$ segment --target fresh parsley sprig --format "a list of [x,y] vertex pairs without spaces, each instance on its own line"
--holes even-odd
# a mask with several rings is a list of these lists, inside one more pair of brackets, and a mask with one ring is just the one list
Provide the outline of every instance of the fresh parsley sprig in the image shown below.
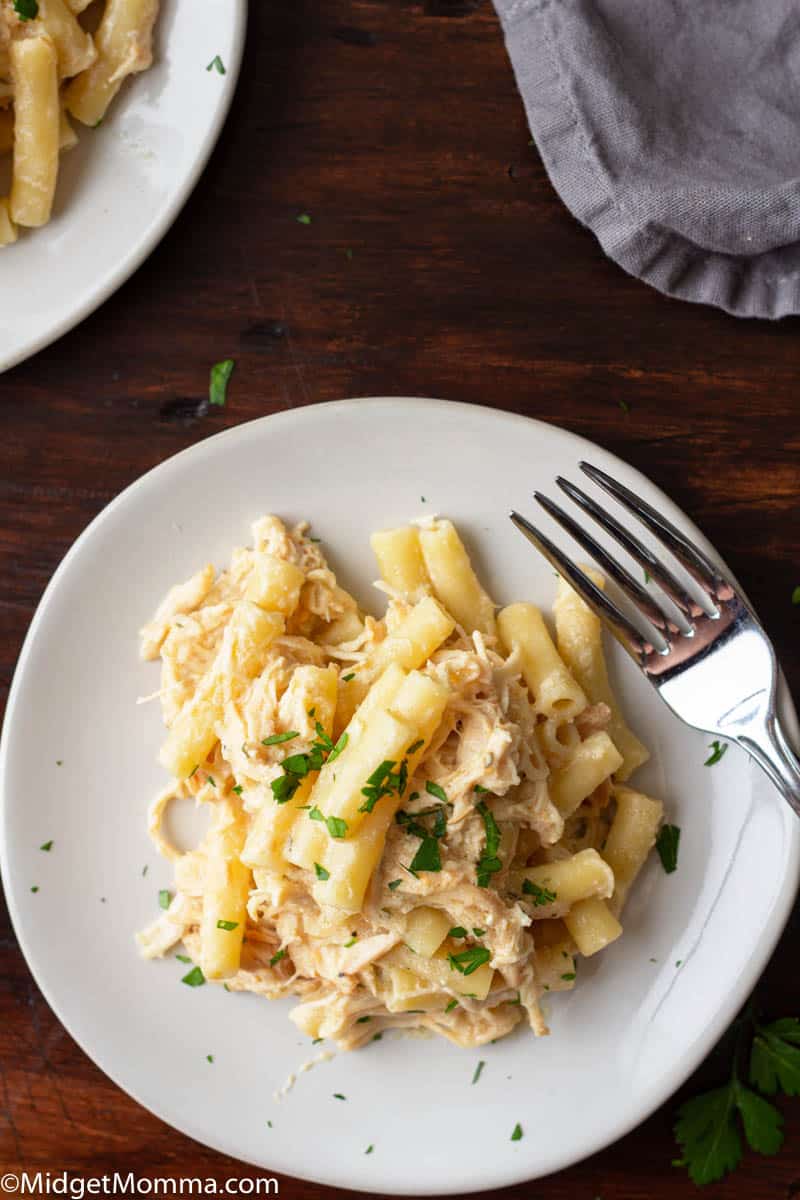
[[486,843],[478,861],[476,869],[478,887],[488,887],[491,875],[502,870],[502,863],[498,856],[500,841],[500,830],[494,817],[484,801],[480,801],[476,806],[483,819],[486,836]]
[[[770,1096],[780,1092],[788,1096],[800,1096],[800,1021],[796,1018],[785,1018],[763,1025],[751,1005],[737,1021],[738,1030],[729,1079],[726,1084],[687,1100],[678,1111],[674,1131],[684,1156],[673,1164],[686,1167],[693,1182],[700,1186],[716,1181],[740,1165],[743,1154],[742,1131],[748,1147],[763,1155],[775,1155],[784,1141],[782,1113],[762,1093]],[[740,1077],[740,1063],[748,1063],[747,1084]],[[745,1051],[750,1039],[749,1056]]]

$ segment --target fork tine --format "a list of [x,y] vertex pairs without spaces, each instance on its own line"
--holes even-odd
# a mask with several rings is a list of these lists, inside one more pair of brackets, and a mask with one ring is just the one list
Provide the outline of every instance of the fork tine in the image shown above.
[[536,547],[559,573],[563,575],[597,616],[607,624],[613,634],[623,647],[638,664],[642,665],[654,650],[659,654],[666,654],[669,648],[658,630],[653,630],[653,637],[645,636],[611,600],[542,533],[530,522],[515,511],[511,511],[510,518],[523,535]]
[[556,481],[561,490],[591,517],[617,541],[662,588],[689,623],[700,614],[700,607],[668,567],[659,559],[634,535],[627,530],[621,523],[578,487],[560,475]]
[[736,592],[732,584],[721,573],[716,565],[676,527],[634,492],[603,471],[582,460],[580,466],[586,475],[621,503],[665,545],[691,576],[713,603],[718,599],[728,599]]
[[676,634],[690,635],[695,630],[684,613],[680,611],[681,627],[676,624],[671,614],[663,609],[656,598],[632,577],[630,573],[570,516],[555,503],[541,493],[535,491],[534,496],[538,502],[601,566],[604,570],[619,586],[627,596],[660,633],[668,645]]

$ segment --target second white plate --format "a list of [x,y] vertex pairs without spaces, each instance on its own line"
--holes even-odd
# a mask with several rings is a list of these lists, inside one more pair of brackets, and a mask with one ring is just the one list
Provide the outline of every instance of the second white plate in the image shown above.
[[[507,521],[509,507],[531,512],[533,487],[548,489],[556,472],[577,479],[579,460],[586,457],[630,485],[708,548],[689,520],[642,476],[598,447],[548,425],[499,412],[433,401],[393,399],[305,407],[248,424],[200,443],[142,478],[100,514],[56,571],[34,620],[12,686],[0,759],[3,877],[16,932],[39,986],[72,1035],[114,1080],[164,1120],[200,1141],[258,1166],[340,1187],[424,1195],[506,1186],[562,1168],[628,1132],[681,1084],[719,1037],[761,972],[792,906],[798,878],[800,826],[745,755],[732,748],[715,768],[704,767],[709,739],[678,724],[620,651],[611,657],[624,707],[654,756],[637,781],[664,800],[669,819],[682,827],[679,870],[667,877],[656,858],[649,863],[626,911],[624,937],[596,959],[581,962],[576,990],[550,1000],[551,1038],[521,1033],[477,1051],[463,1051],[441,1041],[384,1037],[380,1044],[318,1064],[280,1101],[272,1097],[301,1063],[319,1053],[288,1021],[289,1004],[182,985],[179,961],[142,962],[132,934],[157,914],[157,890],[171,885],[170,867],[156,858],[145,834],[146,805],[164,780],[155,758],[163,733],[157,704],[138,708],[134,699],[158,688],[158,668],[138,662],[136,632],[168,586],[210,559],[224,565],[234,544],[248,541],[250,521],[265,512],[312,520],[344,584],[381,612],[367,536],[374,529],[438,511],[456,520],[496,601],[528,599],[550,608],[554,575]],[[470,1083],[478,1060],[487,1062],[477,1085]],[[525,1136],[509,1140],[518,1121]]]
[[[0,371],[5,370],[49,344],[87,316],[132,274],[168,230],[196,183],[221,130],[238,79],[246,22],[246,0],[163,0],[156,30],[153,68],[126,81],[101,127],[92,131],[76,124],[80,144],[62,156],[53,219],[42,229],[21,230],[18,242],[0,250]],[[205,69],[218,55],[226,73]]]

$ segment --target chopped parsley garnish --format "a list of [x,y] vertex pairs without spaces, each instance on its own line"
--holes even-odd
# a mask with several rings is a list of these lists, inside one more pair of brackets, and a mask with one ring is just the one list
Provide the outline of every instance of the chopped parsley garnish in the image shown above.
[[344,948],[349,948],[356,944],[358,940],[358,936],[354,935],[344,944]]
[[208,775],[207,776],[207,783],[216,788],[216,782],[212,776]]
[[348,827],[347,820],[333,816],[326,817],[326,826],[331,837],[335,839],[342,839],[346,837]]
[[372,773],[368,778],[361,792],[366,798],[359,810],[360,812],[371,813],[378,801],[384,797],[396,794],[400,796],[404,795],[408,780],[408,761],[404,757],[397,772],[393,771],[396,764],[396,760],[384,760]]
[[298,215],[296,219],[298,223],[308,226],[312,223],[312,217],[307,213],[303,213]]
[[324,816],[319,808],[315,805],[309,809],[309,819],[317,821],[323,821],[325,820]]
[[424,744],[424,739],[418,739],[409,747],[406,753],[409,756],[417,752]]
[[626,400],[620,398],[618,403],[621,410],[626,413],[630,412],[630,406]]
[[293,797],[299,786],[300,782],[300,778],[289,774],[285,774],[271,781],[270,785],[275,801],[279,804],[283,804],[289,801]]
[[226,69],[220,56],[216,55],[206,67],[207,72],[214,70],[220,75],[226,75]]
[[320,864],[315,862],[314,865],[315,874],[318,879],[324,881],[330,879],[330,872]]
[[681,830],[678,826],[666,824],[660,830],[656,842],[656,847],[665,873],[673,873],[677,867],[679,843]]
[[210,1054],[209,1053],[206,1057],[206,1061],[211,1064],[215,1063],[214,1062],[214,1056]]
[[274,966],[286,956],[287,952],[285,948],[282,948],[272,956],[269,961],[269,966],[272,967]]
[[453,1009],[457,1007],[458,1003],[458,999],[451,999],[445,1008],[444,1012],[446,1014],[450,1013]]
[[243,785],[235,785],[232,789],[233,793],[237,795],[241,795],[243,791]]
[[477,1065],[471,1082],[473,1085],[477,1083],[486,1064],[484,1060],[480,1060]]
[[158,900],[160,908],[164,910],[169,909],[172,897],[170,891],[166,889],[161,889],[158,894]]
[[341,677],[342,682],[348,682],[355,678],[355,672],[351,672]]
[[484,929],[473,927],[472,931],[474,935],[479,938],[483,937],[486,931]]
[[32,20],[38,16],[39,10],[38,0],[14,0],[13,8],[15,12],[22,21]]
[[557,897],[557,893],[541,886],[528,879],[524,879],[522,887],[523,893],[531,897],[533,901],[534,907],[544,906],[555,901]]
[[271,1120],[269,1118],[267,1121],[267,1125],[269,1128],[273,1128],[273,1124]]
[[56,765],[58,766],[62,766],[63,764],[63,760],[56,760]]
[[210,404],[221,407],[225,406],[227,395],[227,386],[235,366],[234,360],[227,359],[213,365],[210,372],[209,399]]
[[468,935],[467,930],[463,927],[457,926],[450,929],[448,933],[448,937],[459,939],[467,937]]
[[31,886],[30,891],[35,894],[36,893],[40,890],[38,885],[35,885]]
[[438,783],[428,780],[425,785],[427,793],[433,796],[446,804],[448,803],[448,798],[443,788]]
[[521,1126],[518,1122],[515,1126],[511,1136],[511,1141],[518,1141],[522,1139],[523,1135],[523,1131]]
[[427,834],[422,840],[418,849],[410,865],[411,872],[425,871],[437,872],[441,871],[441,863],[439,843],[436,837]]
[[374,1144],[369,1144],[364,1153],[366,1155],[370,1154],[374,1152]]
[[346,1096],[340,1093],[334,1093],[332,1098],[335,1098],[341,1101],[345,1101],[346,1100]]
[[282,768],[286,774],[302,778],[308,774],[309,770],[309,755],[300,753],[285,757],[282,763]]
[[713,766],[721,760],[728,747],[728,743],[721,743],[717,740],[714,740],[709,747],[712,751],[708,759],[704,761],[704,766]]
[[792,605],[800,605],[800,584],[793,589],[792,596]]
[[220,919],[217,922],[216,928],[221,930],[230,932],[235,930],[238,926],[239,923]]
[[451,969],[457,970],[465,976],[469,976],[481,966],[490,961],[491,953],[489,949],[479,946],[473,946],[455,955],[449,953],[448,958]]
[[175,955],[176,960],[182,963],[186,964],[190,964],[192,961],[190,957],[186,955],[180,954]]
[[347,744],[349,736],[347,732],[343,732],[340,737],[330,751],[326,762],[331,763],[336,760],[345,748]]
[[399,879],[394,879],[396,880],[389,881],[387,885],[390,890],[394,891],[400,886],[402,881]]
[[358,1024],[369,1022],[373,1018],[369,1015],[365,1015],[358,1018],[356,1022]]
[[142,877],[146,876],[149,869],[149,868],[148,864],[145,864],[143,868],[141,873]]
[[[781,1148],[784,1139],[782,1114],[759,1092],[770,1096],[781,1090],[785,1095],[800,1095],[800,1022],[795,1018],[784,1018],[763,1026],[749,1006],[735,1024],[739,1027],[729,1079],[725,1085],[696,1096],[683,1104],[678,1111],[674,1132],[684,1154],[674,1165],[686,1167],[693,1182],[700,1186],[718,1180],[741,1164],[743,1149],[738,1115],[747,1145],[760,1154],[773,1155]],[[748,1087],[740,1077],[740,1062],[746,1060],[746,1040],[752,1032],[753,1038],[749,1058]]]
[[494,816],[482,800],[476,806],[483,819],[486,836],[486,845],[479,858],[476,870],[478,886],[488,887],[491,875],[502,870],[502,863],[498,856],[500,841],[500,831]]
[[570,982],[575,980],[576,976],[576,972],[569,972],[561,975],[561,980]]
[[265,746],[270,746],[285,743],[299,736],[299,731],[290,730],[285,732],[273,734],[263,739],[261,744]]
[[204,974],[199,966],[194,966],[193,969],[182,978],[181,982],[190,987],[196,988],[205,984],[206,980]]
[[475,784],[473,789],[476,793],[480,795],[489,794],[489,789],[479,784]]
[[49,852],[52,848],[55,842],[51,839],[40,846],[41,851]]

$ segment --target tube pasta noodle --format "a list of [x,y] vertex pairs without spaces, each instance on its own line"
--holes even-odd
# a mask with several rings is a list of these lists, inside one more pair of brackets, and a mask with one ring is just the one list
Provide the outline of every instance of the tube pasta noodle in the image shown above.
[[13,151],[10,195],[7,201],[0,198],[0,247],[17,240],[17,226],[38,227],[50,221],[57,185],[60,153],[73,147],[78,139],[68,119],[68,111],[85,124],[98,125],[126,76],[150,66],[152,32],[159,8],[159,0],[106,0],[96,33],[92,35],[81,25],[79,17],[89,0],[35,0],[30,16],[21,16],[11,0],[0,0],[0,154]]
[[[621,713],[610,684],[602,643],[602,625],[600,620],[563,577],[559,577],[555,602],[553,607],[559,653],[572,675],[578,682],[592,704],[605,703],[611,712],[607,731],[624,759],[616,773],[616,778],[623,782],[649,758],[649,752],[627,725]],[[592,568],[582,568],[598,586],[604,587],[603,576]]]
[[[172,779],[151,806],[148,830],[175,873],[170,907],[136,937],[145,957],[162,957],[181,941],[206,979],[270,998],[296,996],[291,1018],[308,1036],[334,1039],[342,1049],[358,1048],[386,1028],[424,1028],[463,1046],[485,1045],[525,1021],[536,1035],[547,1033],[540,996],[575,987],[577,958],[598,954],[621,936],[620,910],[654,843],[663,812],[660,803],[618,782],[626,763],[613,733],[627,728],[603,681],[598,631],[590,630],[592,668],[575,679],[570,651],[558,652],[539,609],[525,602],[505,607],[495,623],[494,604],[476,577],[455,527],[448,520],[379,532],[370,540],[390,597],[383,617],[368,615],[338,583],[306,524],[289,529],[276,517],[262,517],[253,524],[252,548],[234,548],[228,570],[205,566],[171,588],[141,632],[142,659],[162,658],[161,703],[168,732],[159,757]],[[164,816],[173,800],[191,797],[211,811],[208,832],[192,850],[180,852],[166,837]],[[584,615],[560,587],[557,620],[560,647],[588,645]]]

